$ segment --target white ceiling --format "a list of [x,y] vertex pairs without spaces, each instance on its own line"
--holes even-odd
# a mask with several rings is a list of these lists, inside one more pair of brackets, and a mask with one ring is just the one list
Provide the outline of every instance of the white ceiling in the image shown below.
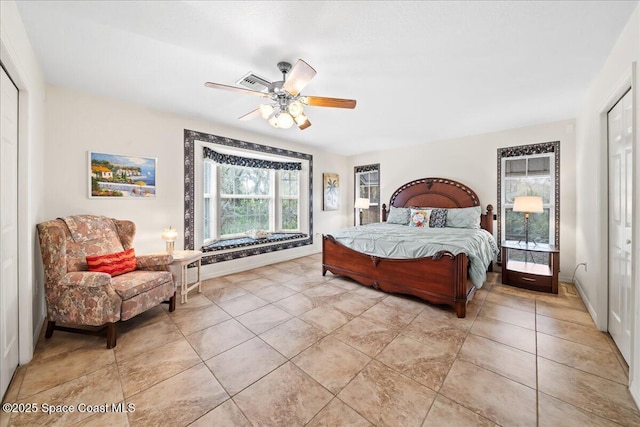
[[[595,77],[638,1],[501,1],[495,2],[289,1],[18,1],[18,7],[48,83],[94,93],[216,123],[220,123],[348,155],[572,118],[576,115],[590,81]],[[282,78],[275,63],[284,60],[294,63],[301,57],[319,72],[302,94],[357,99],[356,110],[310,107],[306,111],[313,125],[307,129],[274,129],[261,119],[239,122],[237,118],[256,108],[261,99],[203,87],[205,81],[232,85],[249,70],[272,81]]]

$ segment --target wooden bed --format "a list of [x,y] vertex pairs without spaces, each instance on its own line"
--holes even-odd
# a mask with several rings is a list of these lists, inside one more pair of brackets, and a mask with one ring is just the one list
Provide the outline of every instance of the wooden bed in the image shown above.
[[[458,317],[463,318],[466,314],[466,305],[473,297],[476,287],[467,277],[468,259],[466,253],[455,256],[450,251],[442,251],[431,257],[412,259],[392,259],[373,256],[354,251],[338,242],[330,235],[323,235],[323,276],[329,271],[337,275],[350,277],[361,284],[388,292],[413,295],[435,304],[446,304],[454,307]],[[409,182],[395,191],[390,200],[390,205],[396,207],[415,207],[458,208],[480,206],[476,193],[461,183],[452,180],[440,178],[424,178]],[[481,228],[493,233],[493,206],[488,204],[486,213],[481,215]],[[382,221],[386,221],[387,209],[383,203],[382,210]]]

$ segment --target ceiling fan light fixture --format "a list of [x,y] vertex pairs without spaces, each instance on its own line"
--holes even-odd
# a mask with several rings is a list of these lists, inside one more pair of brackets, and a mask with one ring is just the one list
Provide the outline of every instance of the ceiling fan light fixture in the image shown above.
[[260,104],[259,107],[260,113],[263,119],[267,120],[272,115],[274,111],[274,107],[272,105],[268,104]]
[[287,129],[293,126],[294,120],[292,116],[288,113],[284,112],[280,112],[282,113],[278,114],[277,119],[278,128],[282,128]]
[[297,125],[300,126],[304,124],[308,119],[307,116],[301,113],[302,114],[297,115],[294,119]]
[[275,115],[268,119],[269,124],[275,128],[279,128],[278,123],[277,115],[276,117]]
[[302,103],[300,101],[294,100],[289,104],[288,109],[289,113],[295,118],[301,114],[303,114],[304,110]]

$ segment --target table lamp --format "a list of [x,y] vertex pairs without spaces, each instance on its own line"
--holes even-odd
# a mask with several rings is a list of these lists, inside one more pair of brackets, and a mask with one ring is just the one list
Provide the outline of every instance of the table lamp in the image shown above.
[[368,198],[356,198],[355,203],[355,208],[360,210],[359,211],[360,219],[359,225],[362,225],[363,219],[363,210],[361,209],[369,209],[370,202]]
[[166,250],[168,254],[173,254],[174,250],[174,243],[178,236],[176,229],[170,226],[169,228],[165,228],[162,234],[161,235],[162,240],[166,241]]
[[[514,201],[513,212],[525,212],[525,244],[528,245],[529,219],[529,213],[544,213],[542,198],[538,196],[517,196]],[[535,240],[533,243],[535,244]]]

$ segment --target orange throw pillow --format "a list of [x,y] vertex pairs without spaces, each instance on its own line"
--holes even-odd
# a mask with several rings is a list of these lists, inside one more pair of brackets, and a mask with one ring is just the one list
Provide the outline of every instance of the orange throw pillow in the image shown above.
[[112,277],[136,270],[136,259],[134,249],[132,248],[125,251],[117,253],[103,255],[87,256],[86,259],[88,266],[90,272],[101,272],[110,274]]

